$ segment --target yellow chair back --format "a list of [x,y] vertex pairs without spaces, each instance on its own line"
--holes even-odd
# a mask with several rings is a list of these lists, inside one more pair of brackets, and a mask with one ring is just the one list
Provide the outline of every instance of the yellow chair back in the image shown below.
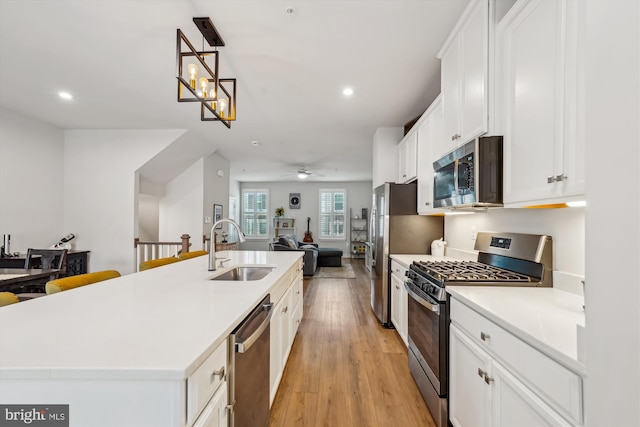
[[181,260],[191,259],[192,258],[201,256],[208,255],[208,252],[205,250],[197,250],[199,251],[188,252],[179,254],[178,258]]
[[147,261],[140,263],[140,271],[142,271],[154,268],[168,264],[180,261],[177,257],[166,257],[168,258],[163,258],[152,260]]
[[0,292],[0,307],[12,304],[19,302],[19,299],[16,294],[15,294],[11,292]]
[[106,270],[97,272],[82,274],[53,280],[46,283],[45,288],[47,294],[51,294],[72,289],[94,283],[118,277],[120,277],[120,273],[115,270]]

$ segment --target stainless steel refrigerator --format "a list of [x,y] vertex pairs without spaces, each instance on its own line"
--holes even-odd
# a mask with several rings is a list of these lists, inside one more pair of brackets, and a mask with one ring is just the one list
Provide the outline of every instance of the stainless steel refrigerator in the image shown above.
[[406,184],[386,183],[374,189],[370,222],[370,246],[372,259],[371,278],[371,306],[374,313],[383,326],[392,328],[390,314],[390,254],[429,254],[431,242],[444,237],[444,219],[440,216],[423,216],[417,214],[417,182]]

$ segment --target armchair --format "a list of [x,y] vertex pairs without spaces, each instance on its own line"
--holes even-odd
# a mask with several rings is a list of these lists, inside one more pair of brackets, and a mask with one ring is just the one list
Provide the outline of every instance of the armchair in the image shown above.
[[302,243],[298,242],[294,235],[286,235],[288,236],[283,236],[276,242],[271,244],[271,248],[275,251],[304,251],[303,262],[304,263],[303,270],[303,276],[313,276],[317,268],[317,263],[318,253],[317,249],[318,245],[314,243]]

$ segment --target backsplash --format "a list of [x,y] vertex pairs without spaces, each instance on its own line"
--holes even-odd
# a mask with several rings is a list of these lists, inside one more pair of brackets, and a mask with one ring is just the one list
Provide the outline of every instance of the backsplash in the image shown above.
[[475,253],[473,249],[475,241],[472,237],[473,231],[498,231],[550,235],[553,240],[553,253],[554,287],[560,287],[574,293],[582,294],[581,283],[585,273],[585,207],[577,208],[551,209],[491,209],[486,212],[467,215],[451,215],[445,217],[445,239],[447,243],[447,255],[462,259],[475,259]]

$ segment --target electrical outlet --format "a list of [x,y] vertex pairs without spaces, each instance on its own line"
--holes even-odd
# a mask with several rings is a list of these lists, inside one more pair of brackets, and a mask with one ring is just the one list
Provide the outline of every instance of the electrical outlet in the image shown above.
[[204,222],[207,223],[207,224],[212,222],[212,218],[208,216],[207,215],[204,219]]
[[476,226],[472,226],[471,229],[471,240],[475,241],[477,237],[477,228]]

